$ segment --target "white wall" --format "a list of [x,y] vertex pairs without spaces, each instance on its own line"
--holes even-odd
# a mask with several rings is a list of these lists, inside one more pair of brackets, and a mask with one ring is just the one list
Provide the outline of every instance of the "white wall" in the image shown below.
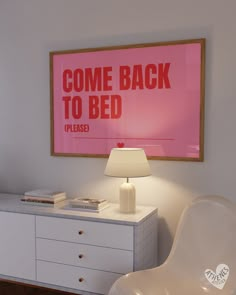
[[235,98],[236,88],[236,64],[235,51],[236,45],[235,18],[236,4],[235,0],[121,0],[117,1],[107,0],[0,0],[0,191],[5,192],[20,193],[30,189],[43,187],[65,189],[70,196],[81,195],[102,196],[114,201],[118,201],[118,186],[123,181],[103,176],[106,159],[84,158],[62,158],[50,156],[49,75],[49,66],[48,53],[52,50],[75,49],[104,46],[186,39],[205,37],[207,41],[206,46],[205,144],[205,161],[201,163],[151,161],[153,177],[133,180],[137,187],[137,203],[158,206],[161,219],[160,234],[160,250],[161,262],[165,259],[169,252],[179,216],[184,206],[194,197],[201,194],[220,194],[236,201],[235,177],[236,157],[236,137],[235,133],[236,119],[236,102]]

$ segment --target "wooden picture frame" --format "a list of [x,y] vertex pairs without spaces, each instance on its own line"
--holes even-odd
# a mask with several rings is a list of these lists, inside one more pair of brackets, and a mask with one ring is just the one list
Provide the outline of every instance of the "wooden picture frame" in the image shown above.
[[51,156],[108,157],[111,149],[115,147],[143,147],[149,159],[192,161],[204,161],[204,100],[205,78],[205,38],[186,40],[108,47],[50,52],[50,81],[51,103]]

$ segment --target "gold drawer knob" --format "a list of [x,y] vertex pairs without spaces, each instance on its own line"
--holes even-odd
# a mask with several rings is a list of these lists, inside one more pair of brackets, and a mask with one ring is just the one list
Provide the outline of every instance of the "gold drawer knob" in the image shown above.
[[79,282],[83,282],[85,280],[83,278],[79,278],[78,280]]
[[84,257],[82,256],[84,255],[80,254],[78,255],[79,259],[82,259]]
[[84,233],[83,230],[79,230],[78,233],[80,235],[82,235]]

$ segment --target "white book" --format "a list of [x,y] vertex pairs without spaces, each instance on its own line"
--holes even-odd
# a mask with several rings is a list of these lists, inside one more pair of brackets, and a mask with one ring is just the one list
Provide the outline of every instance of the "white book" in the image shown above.
[[30,191],[24,193],[24,196],[37,197],[54,198],[61,196],[66,196],[66,193],[62,191],[56,191],[45,189],[39,189]]
[[64,202],[62,201],[54,203],[49,201],[45,201],[41,202],[37,201],[26,201],[23,199],[21,199],[21,203],[25,205],[30,205],[42,207],[49,207],[56,208],[60,208],[64,206]]
[[63,209],[68,210],[76,211],[87,212],[91,212],[98,213],[105,209],[109,207],[109,204],[106,204],[106,205],[98,209],[88,208],[75,206],[71,205],[67,205],[63,207]]
[[56,203],[62,201],[66,199],[66,196],[60,196],[51,198],[45,197],[40,197],[30,196],[24,195],[21,199],[22,201],[35,202],[42,202],[53,203],[51,204]]
[[84,208],[99,209],[107,205],[108,203],[109,202],[105,199],[86,198],[85,198],[73,198],[75,199],[71,199],[70,202],[71,206],[80,208]]

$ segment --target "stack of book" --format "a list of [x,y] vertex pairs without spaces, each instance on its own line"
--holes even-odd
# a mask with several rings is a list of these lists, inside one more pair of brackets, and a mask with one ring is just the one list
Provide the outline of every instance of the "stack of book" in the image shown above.
[[61,191],[44,190],[40,189],[42,190],[36,190],[25,192],[23,197],[21,198],[21,202],[25,203],[23,204],[37,205],[51,207],[57,207],[55,206],[59,204],[58,203],[65,200],[66,198],[66,193]]
[[70,204],[71,208],[84,211],[88,211],[99,212],[104,209],[108,207],[109,205],[108,201],[105,199],[86,198],[75,198],[70,200]]

